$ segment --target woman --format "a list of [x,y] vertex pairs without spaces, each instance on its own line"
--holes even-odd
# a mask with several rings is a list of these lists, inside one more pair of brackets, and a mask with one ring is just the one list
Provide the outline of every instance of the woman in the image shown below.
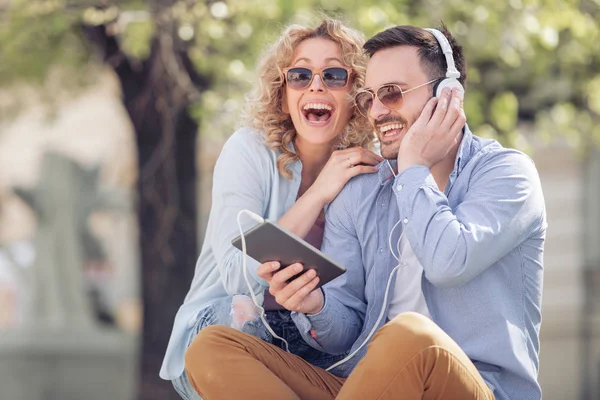
[[[279,345],[266,330],[248,296],[249,290],[242,274],[242,253],[230,244],[239,233],[237,217],[240,210],[246,209],[272,220],[317,247],[321,245],[324,220],[323,207],[333,200],[349,179],[361,173],[373,173],[382,158],[367,149],[373,138],[364,120],[355,111],[352,99],[355,91],[364,81],[365,61],[362,51],[363,35],[335,20],[326,19],[315,28],[294,25],[285,30],[280,39],[268,50],[259,63],[259,84],[248,100],[247,126],[253,127],[238,130],[226,143],[217,161],[214,173],[213,200],[204,244],[197,265],[191,288],[176,317],[172,334],[160,374],[162,378],[173,380],[174,386],[184,399],[198,399],[184,372],[184,353],[200,329],[213,324],[229,325]],[[268,293],[268,284],[255,273],[259,264],[248,258],[248,271],[254,293],[263,293],[267,321],[276,334],[287,341],[291,352],[320,367],[327,367],[340,358],[314,350],[303,341],[287,310],[280,307]],[[245,231],[256,222],[243,217],[242,227]],[[319,283],[316,276],[312,284]]]

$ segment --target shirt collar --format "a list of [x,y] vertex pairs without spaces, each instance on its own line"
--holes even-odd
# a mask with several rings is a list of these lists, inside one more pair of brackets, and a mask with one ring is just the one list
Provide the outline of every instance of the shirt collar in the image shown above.
[[378,171],[377,173],[380,184],[383,185],[387,181],[392,178],[394,178],[397,174],[397,159],[388,159],[390,160],[385,160],[377,165]]
[[469,128],[467,124],[463,128],[463,135],[457,154],[455,161],[454,168],[452,174],[456,176],[461,173],[464,167],[467,163],[471,157],[471,146],[473,139],[473,135]]

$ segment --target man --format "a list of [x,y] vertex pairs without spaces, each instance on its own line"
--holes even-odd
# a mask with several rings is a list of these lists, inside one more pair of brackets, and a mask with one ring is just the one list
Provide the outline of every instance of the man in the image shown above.
[[[438,98],[432,98],[435,83],[451,70],[434,35],[424,29],[402,25],[379,33],[363,46],[371,58],[367,67],[366,88],[357,95],[357,105],[368,117],[380,137],[382,155],[389,160],[379,165],[379,174],[361,176],[350,181],[327,210],[323,251],[347,268],[348,272],[318,291],[305,275],[289,283],[285,283],[302,267],[296,264],[277,272],[277,263],[262,264],[258,273],[270,282],[270,290],[278,302],[294,312],[295,321],[306,341],[315,348],[334,354],[350,352],[349,360],[327,372],[256,339],[224,327],[201,333],[192,345],[185,361],[201,372],[191,377],[197,390],[208,398],[323,398],[360,399],[379,398],[410,399],[541,399],[541,392],[537,382],[542,281],[542,258],[546,224],[544,202],[539,179],[532,160],[518,151],[503,148],[496,142],[475,137],[465,124],[461,89],[445,89]],[[465,76],[465,63],[461,48],[444,28],[443,32],[450,42],[462,84]],[[364,345],[377,330],[367,349]]]

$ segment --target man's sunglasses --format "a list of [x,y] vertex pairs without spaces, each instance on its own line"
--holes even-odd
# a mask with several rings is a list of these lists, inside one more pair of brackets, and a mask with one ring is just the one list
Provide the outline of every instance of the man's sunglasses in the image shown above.
[[363,89],[358,92],[355,97],[355,102],[359,111],[363,116],[368,117],[369,110],[372,106],[375,97],[379,100],[382,105],[391,110],[398,110],[402,105],[404,95],[412,91],[432,83],[440,79],[440,77],[412,88],[404,90],[397,84],[390,83],[382,85],[374,92],[370,89]]
[[320,70],[313,70],[301,67],[292,67],[283,70],[287,84],[290,88],[298,90],[304,89],[310,86],[313,80],[315,75],[319,75],[324,85],[330,89],[341,89],[346,87],[348,83],[351,70],[343,67],[331,67]]

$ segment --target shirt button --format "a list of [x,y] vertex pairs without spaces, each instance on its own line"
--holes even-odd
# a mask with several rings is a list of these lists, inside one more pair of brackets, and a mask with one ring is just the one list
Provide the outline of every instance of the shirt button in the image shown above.
[[381,247],[379,250],[379,253],[383,253],[383,249]]
[[408,219],[406,218],[404,218],[403,221],[404,224],[407,224],[408,223]]
[[400,191],[403,189],[403,185],[402,184],[398,184],[397,186],[397,190]]

